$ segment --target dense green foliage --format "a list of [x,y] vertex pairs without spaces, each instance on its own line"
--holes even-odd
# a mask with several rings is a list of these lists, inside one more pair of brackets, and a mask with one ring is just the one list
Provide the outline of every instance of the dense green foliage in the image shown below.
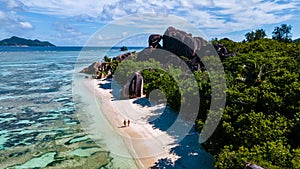
[[275,27],[274,31],[271,33],[273,34],[272,39],[276,40],[280,42],[290,42],[292,41],[291,36],[292,36],[291,33],[291,29],[292,29],[291,25],[282,24],[280,27]]
[[[158,89],[163,92],[167,100],[169,106],[178,112],[183,104],[192,107],[191,105],[197,105],[200,103],[195,103],[191,100],[188,99],[193,96],[199,98],[199,94],[204,97],[200,98],[208,98],[200,102],[202,106],[209,107],[210,94],[209,90],[204,90],[194,91],[200,88],[209,88],[209,82],[208,74],[200,71],[195,72],[195,77],[197,84],[194,79],[189,78],[189,72],[185,72],[181,67],[170,64],[169,65],[163,64],[153,58],[148,60],[140,61],[137,60],[136,57],[131,57],[119,63],[114,77],[120,84],[126,84],[135,71],[141,71],[142,75],[144,79],[144,86],[143,90],[147,98],[152,90]],[[207,109],[201,109],[206,111],[201,114],[206,114]],[[184,95],[189,96],[185,97]]]
[[255,41],[261,39],[265,38],[267,36],[264,30],[262,29],[257,29],[256,31],[252,31],[245,34],[246,41],[249,42]]
[[12,38],[5,39],[1,41],[0,42],[0,46],[25,46],[23,45],[30,46],[56,46],[46,41],[40,41],[36,39],[37,40],[32,40],[21,38],[14,36],[10,37]]
[[299,168],[300,146],[300,89],[299,75],[300,43],[284,43],[268,39],[261,39],[261,40],[245,43],[238,43],[226,40],[220,40],[231,51],[235,52],[237,56],[226,59],[223,64],[226,72],[227,84],[227,96],[226,107],[220,124],[212,137],[203,145],[206,149],[215,156],[215,168],[242,168],[246,162],[252,162],[267,168]]
[[296,43],[299,42],[300,42],[300,38],[296,39],[292,41]]
[[[223,44],[230,52],[234,52],[236,56],[224,59],[223,64],[226,76],[227,87],[226,94],[226,104],[222,118],[213,136],[202,146],[215,157],[215,167],[223,169],[228,168],[243,168],[246,162],[250,162],[255,163],[265,168],[300,168],[300,75],[300,42],[289,42],[263,38],[248,42],[234,42],[228,39],[215,40],[212,42]],[[193,82],[186,79],[186,72],[170,63],[162,66],[157,60],[151,59],[144,61],[139,61],[134,57],[119,64],[118,69],[118,77],[128,77],[137,70],[141,71],[145,81],[144,90],[148,97],[151,91],[155,89],[160,89],[165,95],[169,104],[173,109],[178,110],[180,106],[180,103],[187,102],[194,105],[193,100],[188,100],[185,98],[181,98],[182,93],[187,93],[194,96],[199,91],[201,100],[198,104],[200,106],[197,123],[200,131],[207,117],[211,101],[211,89],[210,82],[211,72],[202,72],[200,70],[193,72],[199,90],[194,92],[191,87]],[[182,89],[179,87],[182,83],[186,86]],[[181,59],[186,60],[185,56],[181,56]],[[117,81],[125,80],[120,78]]]

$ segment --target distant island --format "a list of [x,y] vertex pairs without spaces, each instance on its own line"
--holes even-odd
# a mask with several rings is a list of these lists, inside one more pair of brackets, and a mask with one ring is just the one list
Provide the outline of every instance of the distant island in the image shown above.
[[47,41],[41,41],[36,39],[34,40],[26,39],[14,36],[10,37],[12,38],[5,39],[0,41],[0,46],[18,46],[22,47],[33,46],[40,46],[53,47],[56,46]]

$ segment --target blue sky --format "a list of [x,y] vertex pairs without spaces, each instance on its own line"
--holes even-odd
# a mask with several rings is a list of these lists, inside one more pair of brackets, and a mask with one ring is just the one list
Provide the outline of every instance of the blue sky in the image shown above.
[[[300,37],[300,0],[168,0],[164,1],[150,0],[92,0],[79,1],[69,0],[0,0],[0,39],[16,36],[32,39],[46,40],[58,46],[83,46],[91,36],[100,29],[113,22],[120,23],[114,29],[121,29],[129,25],[144,25],[146,32],[163,33],[165,29],[159,22],[146,22],[142,19],[128,19],[129,15],[150,13],[153,14],[159,14],[163,16],[174,15],[182,18],[200,30],[206,37],[209,40],[215,37],[220,38],[227,37],[236,41],[242,41],[247,32],[261,28],[265,29],[268,36],[270,38],[275,27],[283,23],[292,25],[293,40]],[[147,45],[147,39],[143,36],[138,36],[137,40],[132,40],[128,41],[129,44],[122,43],[126,45]],[[114,30],[111,30],[99,37],[102,41],[113,34]],[[127,32],[116,31],[118,37],[126,36]],[[166,20],[165,23],[173,23]],[[127,21],[119,22],[125,19]]]

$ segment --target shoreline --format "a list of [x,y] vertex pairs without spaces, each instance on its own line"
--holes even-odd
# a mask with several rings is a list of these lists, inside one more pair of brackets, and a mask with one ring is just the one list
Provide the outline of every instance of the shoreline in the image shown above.
[[[112,82],[105,80],[88,79],[88,80],[84,82],[86,87],[93,91],[96,97],[101,104],[99,107],[102,113],[115,132],[117,132],[122,138],[129,152],[139,168],[149,168],[154,165],[159,159],[168,158],[172,159],[173,162],[179,157],[169,153],[171,148],[176,146],[172,144],[176,141],[164,132],[158,129],[153,129],[146,119],[151,116],[151,111],[159,109],[164,105],[158,105],[151,107],[143,107],[137,104],[132,103],[138,99],[120,100],[113,100],[113,96],[110,92],[113,90],[109,89],[105,89],[98,86],[101,84],[106,85]],[[130,126],[124,127],[123,123],[124,119],[130,119]]]
[[[214,160],[212,156],[201,148],[199,141],[199,134],[194,132],[192,127],[187,133],[183,128],[187,126],[192,126],[189,122],[182,120],[178,120],[177,114],[165,106],[166,103],[157,104],[150,102],[145,98],[139,98],[123,100],[118,100],[113,97],[111,86],[111,81],[86,78],[81,75],[77,77],[77,83],[74,83],[73,91],[76,97],[79,96],[79,106],[80,112],[77,117],[80,119],[81,126],[85,129],[91,139],[95,141],[99,146],[104,148],[109,153],[112,158],[111,165],[117,168],[131,169],[140,168],[188,168],[199,168],[213,169],[213,164]],[[131,121],[130,126],[124,126],[123,121],[126,119]]]

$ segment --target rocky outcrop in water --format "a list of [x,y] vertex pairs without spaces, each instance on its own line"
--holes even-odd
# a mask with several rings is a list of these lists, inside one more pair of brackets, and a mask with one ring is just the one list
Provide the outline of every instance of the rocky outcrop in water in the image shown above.
[[112,76],[112,67],[110,63],[106,62],[94,62],[94,63],[80,71],[80,73],[84,73],[93,75],[96,79],[98,79],[107,78]]
[[136,52],[127,52],[127,53],[119,55],[111,59],[107,57],[108,61],[100,62],[95,62],[86,68],[85,68],[79,72],[82,73],[84,73],[94,75],[95,78],[98,79],[111,78],[112,76],[112,72],[114,68],[115,67],[116,67],[118,62],[122,62],[125,59],[131,56],[134,56]]
[[95,62],[93,63],[89,66],[88,67],[83,69],[83,70],[80,71],[80,73],[92,74],[96,74],[98,70],[98,69],[101,65],[103,63],[99,62]]
[[122,46],[120,49],[120,51],[127,51],[129,49],[125,46]]

